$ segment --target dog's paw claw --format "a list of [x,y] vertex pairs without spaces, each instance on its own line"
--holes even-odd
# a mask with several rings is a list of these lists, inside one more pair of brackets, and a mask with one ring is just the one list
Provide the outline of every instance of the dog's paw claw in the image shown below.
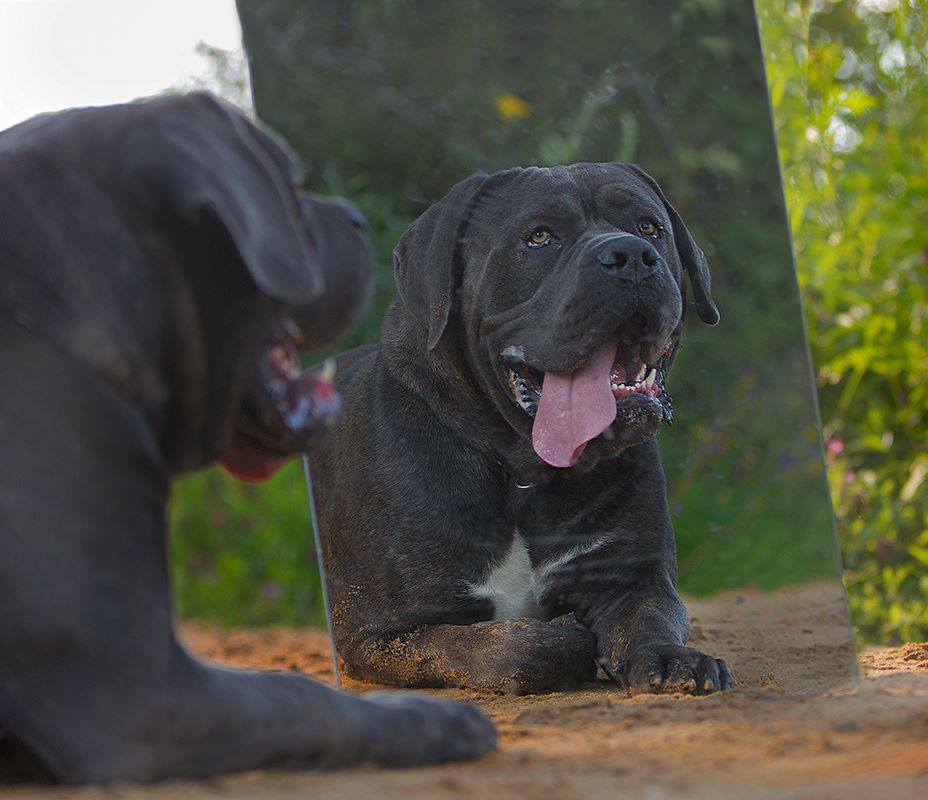
[[636,693],[673,693],[708,694],[733,688],[734,682],[729,668],[724,659],[715,658],[693,648],[679,645],[645,645],[636,649],[624,660],[605,670],[616,683]]

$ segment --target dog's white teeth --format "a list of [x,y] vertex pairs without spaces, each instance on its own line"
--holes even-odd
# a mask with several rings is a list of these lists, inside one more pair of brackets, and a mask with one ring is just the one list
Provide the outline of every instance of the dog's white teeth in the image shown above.
[[296,324],[294,320],[288,318],[283,321],[284,328],[288,335],[297,345],[301,344],[305,341],[305,337],[301,328]]
[[652,369],[647,378],[644,382],[645,387],[649,389],[652,387],[656,378],[656,369]]
[[527,380],[512,370],[509,370],[509,383],[513,398],[517,405],[525,412],[531,416],[535,415],[537,408],[537,404],[535,400],[535,393]]
[[336,373],[336,363],[334,359],[330,358],[324,362],[319,375],[320,379],[328,383],[333,383]]
[[611,384],[611,389],[614,391],[618,389],[620,384],[614,383]]
[[636,383],[638,383],[644,379],[646,372],[647,368],[647,364],[642,364],[635,378]]

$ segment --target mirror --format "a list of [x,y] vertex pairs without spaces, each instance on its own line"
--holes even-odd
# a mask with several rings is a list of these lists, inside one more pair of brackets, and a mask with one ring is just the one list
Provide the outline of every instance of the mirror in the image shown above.
[[[471,173],[586,162],[634,162],[655,177],[707,258],[721,324],[701,325],[691,298],[680,350],[665,384],[673,400],[673,428],[661,424],[658,438],[679,568],[679,587],[692,622],[689,645],[727,660],[739,686],[805,693],[843,682],[854,674],[854,651],[839,570],[816,408],[754,12],[751,1],[634,3],[611,0],[458,4],[368,0],[344,4],[287,0],[238,0],[257,116],[291,143],[305,162],[307,187],[352,199],[366,215],[376,272],[371,310],[339,350],[378,341],[384,313],[396,295],[392,251],[408,225]],[[415,440],[420,406],[409,407],[409,419],[377,419],[373,391],[349,399],[352,450],[324,458],[314,476],[336,628],[346,672],[389,683],[440,685],[448,663],[433,648],[481,648],[464,630],[418,643],[419,667],[401,665],[386,652],[357,654],[368,633],[390,629],[408,634],[410,612],[395,600],[422,576],[420,625],[470,624],[501,619],[506,571],[566,571],[546,542],[524,555],[481,534],[458,544],[460,563],[489,565],[470,586],[487,601],[480,612],[456,594],[461,578],[447,570],[447,540],[407,542],[375,528],[429,520],[453,528],[452,512],[511,532],[511,520],[553,519],[563,510],[564,497],[537,490],[550,468],[510,472],[498,480],[529,481],[525,497],[500,484],[507,499],[486,506],[484,495],[467,496],[473,476],[459,477],[466,452],[438,452],[490,406],[500,420],[516,420],[516,405],[500,406],[498,389],[457,343],[485,336],[473,327],[499,309],[474,274],[474,252],[492,258],[494,218],[500,231],[544,193],[581,201],[602,184],[561,174],[542,179],[533,173],[460,188],[443,211],[475,228],[454,227],[448,248],[450,288],[411,281],[404,302],[420,310],[420,348],[406,367],[437,357],[463,383],[459,402],[433,396],[408,373],[402,379],[454,411],[460,425],[447,440]],[[576,584],[609,582],[637,592],[587,550],[571,569]],[[502,281],[514,307],[538,287],[538,276]],[[425,247],[411,235],[398,255],[401,284]],[[455,333],[427,350],[437,304]],[[409,347],[403,320],[387,322],[397,347]],[[568,496],[586,498],[580,461]],[[544,346],[529,333],[526,341],[504,342],[540,354]],[[595,544],[596,525],[570,545],[581,550]],[[435,247],[444,223],[435,219],[425,237]],[[395,448],[392,475],[383,474],[384,448]],[[426,574],[430,546],[445,550]],[[567,368],[549,346],[551,370]],[[571,608],[547,598],[549,615]],[[538,332],[549,315],[519,329]],[[654,525],[651,507],[635,524]],[[573,195],[564,185],[572,181],[584,184]],[[684,232],[672,226],[678,250]],[[303,526],[302,505],[291,524]],[[350,358],[339,368],[357,374]],[[683,283],[693,297],[693,273]],[[300,478],[291,469],[287,491]],[[638,193],[649,191],[626,175]]]

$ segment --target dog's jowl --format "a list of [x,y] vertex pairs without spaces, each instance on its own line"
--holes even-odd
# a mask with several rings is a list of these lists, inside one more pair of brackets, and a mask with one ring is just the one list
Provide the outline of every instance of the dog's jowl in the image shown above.
[[578,164],[567,167],[517,169],[465,179],[411,225],[393,252],[398,296],[385,316],[379,345],[359,348],[340,357],[338,385],[345,397],[344,415],[313,456],[339,653],[350,675],[407,686],[463,686],[494,691],[538,692],[568,687],[592,678],[599,662],[612,678],[636,691],[712,692],[733,684],[725,662],[686,646],[689,618],[677,593],[675,548],[655,434],[673,415],[666,380],[679,347],[688,289],[698,318],[711,325],[718,322],[706,259],[654,180],[634,165]]

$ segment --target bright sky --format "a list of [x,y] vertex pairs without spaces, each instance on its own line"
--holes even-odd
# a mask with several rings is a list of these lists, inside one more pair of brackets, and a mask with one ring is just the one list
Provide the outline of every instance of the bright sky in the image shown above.
[[206,60],[194,51],[200,41],[225,50],[241,49],[241,32],[233,0],[0,0],[0,130],[40,112],[80,105],[95,105],[123,101],[159,92],[170,87],[189,83],[191,78],[207,74]]

